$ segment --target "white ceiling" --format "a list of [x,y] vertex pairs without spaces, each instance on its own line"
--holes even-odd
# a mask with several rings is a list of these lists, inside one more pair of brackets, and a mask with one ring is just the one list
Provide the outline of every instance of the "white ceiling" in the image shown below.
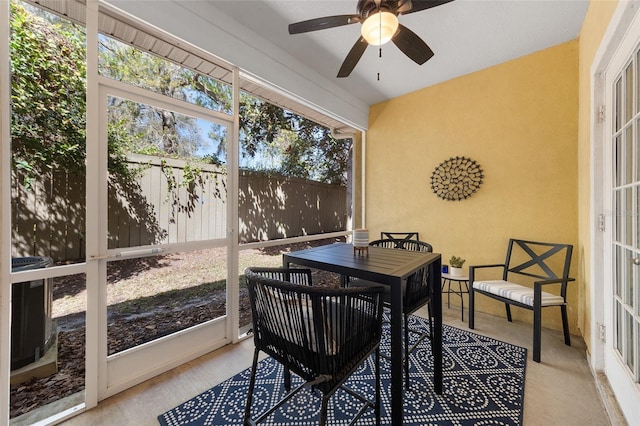
[[339,80],[336,75],[345,57],[360,35],[360,23],[302,34],[288,35],[288,24],[318,17],[356,13],[357,0],[209,0],[210,5],[232,20],[242,24],[246,29],[237,28],[262,38],[260,45],[262,49],[281,49],[340,88],[369,105],[392,98],[577,38],[588,7],[589,0],[456,0],[450,3],[399,17],[400,22],[421,37],[436,54],[421,67],[406,57],[391,43],[383,46],[381,59],[377,47],[369,46],[351,75]]

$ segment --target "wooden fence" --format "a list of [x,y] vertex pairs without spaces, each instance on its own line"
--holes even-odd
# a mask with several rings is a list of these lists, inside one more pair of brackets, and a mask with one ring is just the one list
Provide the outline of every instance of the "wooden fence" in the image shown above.
[[85,176],[78,176],[62,171],[39,176],[38,180],[31,183],[30,189],[25,184],[24,175],[18,172],[12,174],[12,257],[30,256],[49,256],[57,260],[73,260],[85,258]]
[[[108,195],[108,248],[123,248],[141,245],[186,242],[226,237],[226,177],[224,168],[198,163],[199,173],[184,161],[137,155],[131,155],[129,164],[139,172],[136,180],[121,182],[110,181]],[[346,229],[347,217],[347,190],[343,186],[325,184],[308,180],[246,171],[241,171],[239,179],[239,236],[241,243],[337,231]],[[60,171],[41,178],[27,191],[19,173],[14,174],[12,188],[13,256],[47,255],[58,261],[83,259],[85,255],[85,178]],[[193,177],[189,183],[185,183],[185,177]]]

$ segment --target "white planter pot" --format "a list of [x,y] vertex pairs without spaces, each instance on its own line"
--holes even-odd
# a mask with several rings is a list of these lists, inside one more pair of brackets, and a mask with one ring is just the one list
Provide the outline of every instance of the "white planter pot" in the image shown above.
[[352,241],[353,247],[368,247],[369,243],[369,233],[367,229],[355,229],[357,230],[353,230],[353,234]]
[[449,266],[449,275],[454,276],[464,276],[464,272],[463,268],[458,268]]

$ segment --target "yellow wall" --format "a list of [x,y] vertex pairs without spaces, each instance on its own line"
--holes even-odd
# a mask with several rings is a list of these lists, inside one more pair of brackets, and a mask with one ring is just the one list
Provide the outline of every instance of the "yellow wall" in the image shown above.
[[579,189],[578,193],[579,231],[577,251],[578,256],[579,300],[581,309],[579,310],[578,325],[583,332],[583,337],[589,349],[591,345],[589,327],[591,319],[590,312],[590,288],[594,283],[590,282],[589,272],[590,266],[589,254],[591,249],[590,236],[591,227],[589,218],[590,206],[590,165],[591,159],[590,155],[591,97],[591,79],[590,70],[596,52],[600,44],[603,35],[617,5],[617,0],[608,1],[591,1],[579,38],[579,116],[578,139],[578,169]]
[[[443,254],[443,264],[454,254],[467,259],[465,266],[504,260],[508,237],[577,244],[578,194],[577,173],[578,105],[578,41],[576,40],[372,106],[366,148],[366,220],[372,236],[382,231],[420,231],[421,239],[432,243],[435,251]],[[469,157],[478,162],[484,170],[485,178],[480,190],[467,200],[458,202],[441,200],[431,191],[430,178],[433,170],[441,162],[456,155]],[[578,287],[573,285],[568,296],[570,322],[573,334],[577,332],[578,304]],[[504,315],[504,307],[495,301],[478,297],[478,309]],[[545,327],[561,328],[560,314],[543,315]],[[530,311],[515,310],[513,319],[530,321]],[[575,255],[571,275],[577,273]]]

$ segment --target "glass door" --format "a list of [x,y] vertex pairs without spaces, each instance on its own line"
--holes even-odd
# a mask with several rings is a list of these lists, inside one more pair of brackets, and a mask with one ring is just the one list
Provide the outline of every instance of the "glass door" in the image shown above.
[[640,397],[639,385],[640,381],[640,169],[640,34],[638,30],[639,21],[629,27],[637,29],[627,35],[610,66],[611,73],[607,72],[607,97],[611,113],[606,122],[610,162],[611,190],[609,199],[612,207],[613,225],[606,236],[610,246],[606,251],[611,273],[611,285],[606,294],[605,311],[606,342],[604,349],[606,375],[623,409],[635,406]]
[[100,78],[100,96],[102,104],[102,158],[95,159],[106,166],[106,179],[102,179],[104,195],[98,215],[104,219],[106,232],[97,234],[103,251],[95,256],[97,280],[103,288],[105,310],[101,312],[106,344],[102,349],[100,359],[106,374],[99,379],[100,400],[157,374],[169,364],[193,358],[231,342],[228,309],[228,230],[227,197],[228,175],[224,157],[216,156],[216,161],[207,161],[212,146],[229,140],[231,124],[225,114],[180,101],[107,78]]

